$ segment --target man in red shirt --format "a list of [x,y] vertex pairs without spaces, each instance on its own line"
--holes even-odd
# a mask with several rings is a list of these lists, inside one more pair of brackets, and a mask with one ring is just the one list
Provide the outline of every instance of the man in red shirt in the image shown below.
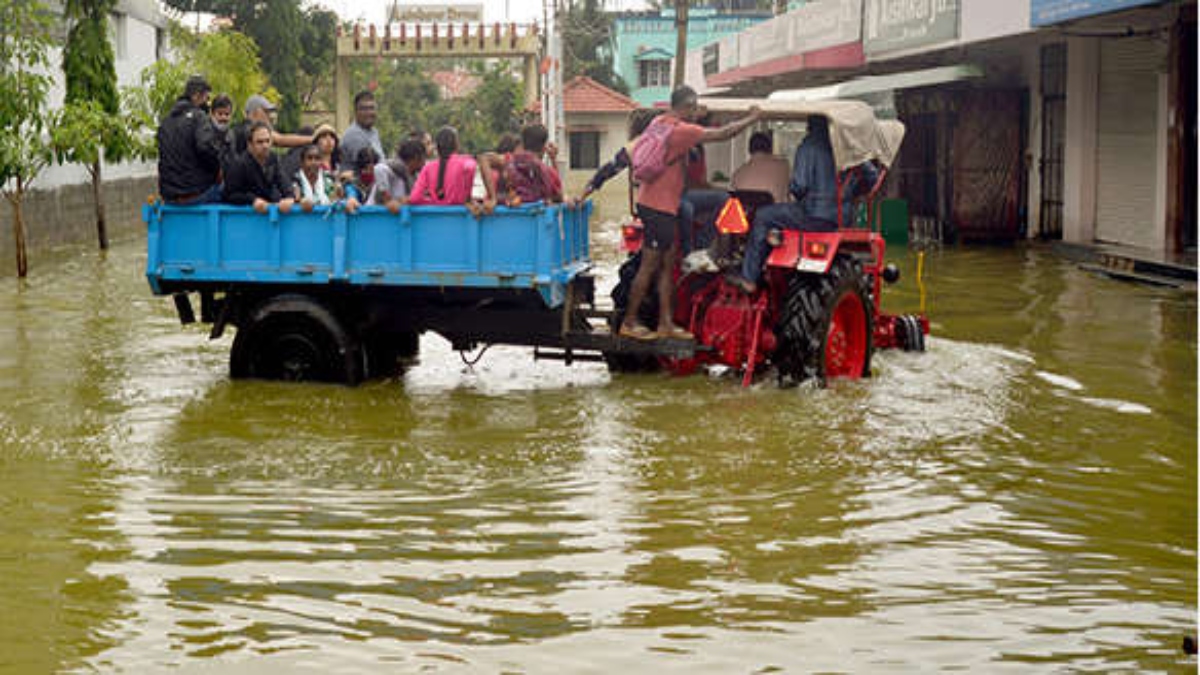
[[[678,252],[679,206],[685,183],[686,162],[682,161],[689,149],[698,144],[731,139],[759,119],[760,111],[755,106],[746,117],[716,129],[702,127],[693,123],[704,111],[699,107],[697,93],[690,87],[685,85],[676,89],[671,95],[671,110],[661,118],[662,122],[673,125],[666,143],[666,170],[654,179],[639,186],[636,211],[644,226],[644,240],[640,265],[631,287],[626,313],[619,331],[619,336],[643,340],[662,338],[693,339],[692,334],[673,323],[673,294],[671,269]],[[657,330],[653,331],[638,322],[638,308],[656,277],[660,312]]]

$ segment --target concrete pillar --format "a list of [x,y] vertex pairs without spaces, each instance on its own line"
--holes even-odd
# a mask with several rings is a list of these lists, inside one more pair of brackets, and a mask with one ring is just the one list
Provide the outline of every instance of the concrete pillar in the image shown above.
[[525,104],[527,107],[532,106],[536,107],[539,99],[538,85],[539,77],[538,60],[533,56],[526,56],[523,61],[523,74],[525,90]]
[[1027,223],[1027,238],[1034,238],[1038,236],[1041,222],[1042,178],[1042,145],[1043,109],[1041,71],[1041,42],[1026,48],[1022,55],[1022,65],[1029,94],[1028,99],[1028,124],[1025,155],[1022,160],[1027,176],[1027,198],[1026,203]]
[[1068,39],[1064,170],[1063,241],[1088,245],[1095,241],[1097,168],[1096,163],[1098,121],[1099,55],[1099,41],[1094,38],[1077,37]]
[[336,64],[334,81],[335,97],[335,124],[339,137],[350,124],[352,119],[349,67],[349,59],[342,57],[335,57]]

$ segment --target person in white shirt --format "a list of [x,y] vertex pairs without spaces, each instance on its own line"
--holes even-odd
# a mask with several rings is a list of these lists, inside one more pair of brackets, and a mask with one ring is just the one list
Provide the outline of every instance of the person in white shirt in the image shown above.
[[301,167],[295,175],[295,193],[303,211],[310,213],[315,205],[330,205],[338,198],[336,182],[332,176],[321,168],[322,157],[320,149],[315,145],[310,145],[304,148],[301,158]]
[[749,143],[750,159],[736,170],[731,180],[731,188],[736,191],[741,190],[752,190],[770,193],[775,203],[782,203],[788,201],[788,186],[791,176],[787,160],[773,154],[773,139],[769,131],[757,131],[750,136]]

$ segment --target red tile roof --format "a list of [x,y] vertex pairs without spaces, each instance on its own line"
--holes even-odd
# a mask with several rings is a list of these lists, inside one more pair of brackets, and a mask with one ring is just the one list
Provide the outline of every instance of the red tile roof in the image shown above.
[[574,78],[564,85],[564,96],[563,100],[564,112],[626,112],[640,107],[634,100],[599,83],[583,75]]

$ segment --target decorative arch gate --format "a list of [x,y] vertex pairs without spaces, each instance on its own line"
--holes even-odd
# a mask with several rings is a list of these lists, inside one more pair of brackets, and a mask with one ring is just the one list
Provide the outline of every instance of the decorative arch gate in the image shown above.
[[336,48],[335,93],[335,117],[337,130],[343,130],[351,124],[352,114],[349,65],[353,59],[394,58],[521,58],[526,106],[533,106],[539,102],[539,63],[542,52],[542,41],[536,24],[526,25],[493,23],[490,27],[484,23],[391,23],[379,31],[373,23],[364,30],[360,24],[348,32],[339,31]]

